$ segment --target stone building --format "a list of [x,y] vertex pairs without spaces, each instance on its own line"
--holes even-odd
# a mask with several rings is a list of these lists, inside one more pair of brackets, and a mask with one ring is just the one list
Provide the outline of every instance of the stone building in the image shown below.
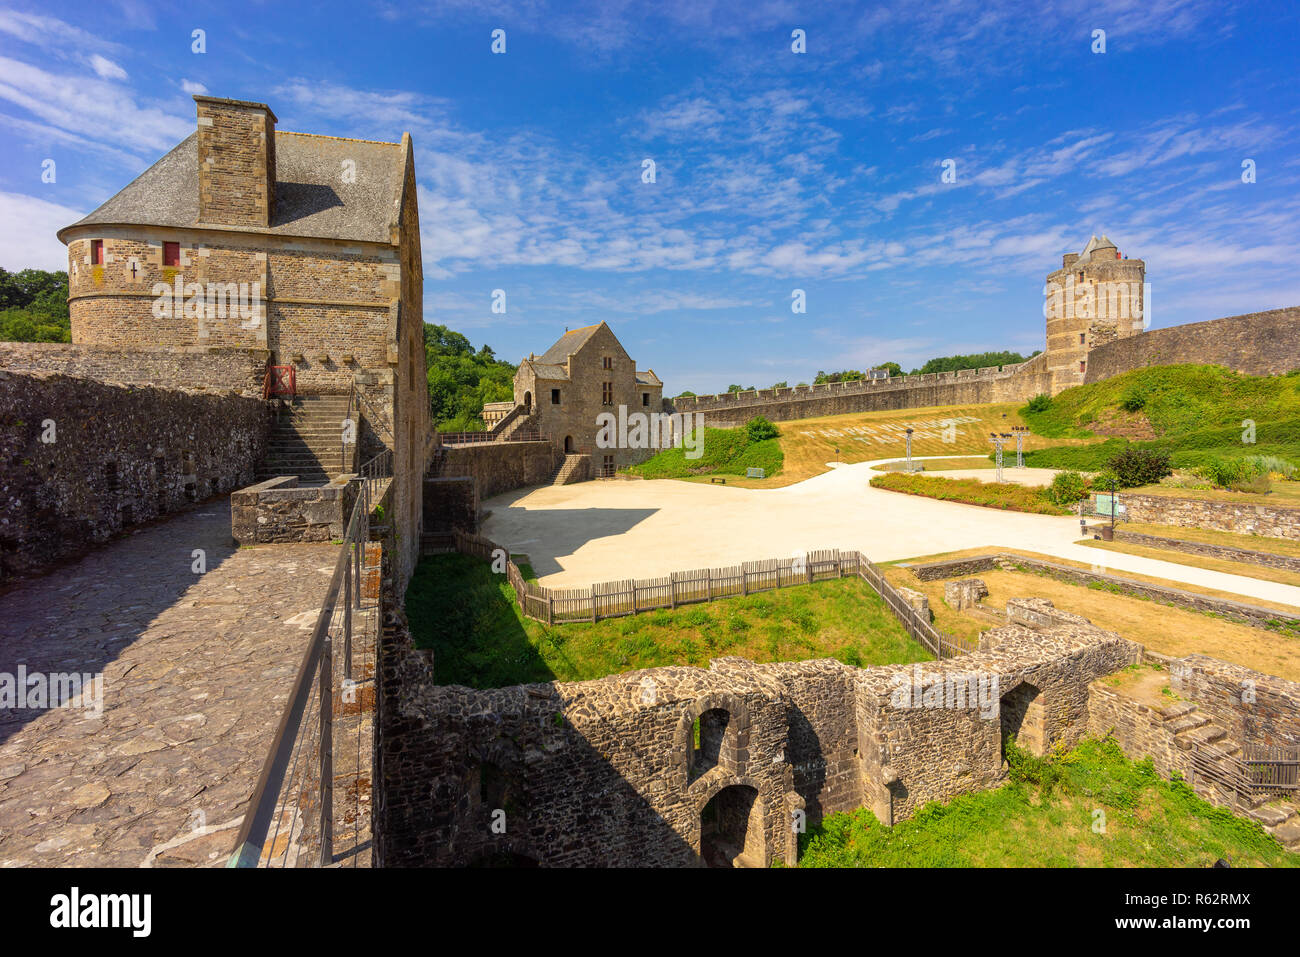
[[1107,238],[1093,235],[1081,253],[1064,254],[1062,267],[1047,276],[1045,292],[1046,341],[1045,362],[1052,379],[1052,394],[1085,381],[1089,353],[1095,347],[1134,336],[1144,331],[1147,325],[1144,291],[1145,263],[1141,260],[1124,258],[1118,248]]
[[[417,557],[421,511],[420,484],[428,445],[429,413],[423,344],[422,272],[413,151],[409,133],[394,144],[276,130],[277,118],[266,104],[196,95],[197,127],[193,133],[95,211],[58,233],[68,248],[71,333],[74,346],[133,351],[251,352],[270,365],[293,366],[300,406],[314,397],[347,397],[317,404],[330,425],[343,431],[336,412],[340,405],[360,414],[362,430],[339,471],[386,446],[394,455],[390,508],[401,543],[394,569],[403,583]],[[208,386],[199,366],[187,386]],[[340,441],[322,430],[322,442],[337,450]],[[310,453],[312,436],[290,436]]]
[[612,414],[620,423],[637,412],[647,416],[663,412],[663,384],[652,370],[639,371],[608,325],[603,322],[567,332],[541,356],[532,355],[521,361],[514,380],[514,401],[540,432],[566,455],[590,455],[596,471],[633,464],[647,459],[654,449],[598,446],[602,414]]

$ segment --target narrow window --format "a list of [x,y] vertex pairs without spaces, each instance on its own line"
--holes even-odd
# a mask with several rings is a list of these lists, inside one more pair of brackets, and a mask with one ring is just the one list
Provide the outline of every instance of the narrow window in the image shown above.
[[91,240],[91,265],[103,265],[104,261],[103,240]]
[[552,404],[560,405],[560,390],[557,388],[551,390],[551,400]]
[[164,242],[163,247],[163,266],[180,266],[180,247],[179,242]]
[[606,382],[602,384],[602,405],[609,406],[613,405],[613,382]]
[[1086,361],[1081,360],[1079,364],[1079,372],[1084,374],[1086,366]]
[[642,402],[643,406],[648,407],[649,405],[649,393],[643,393],[642,398]]
[[1085,334],[1080,332],[1079,337],[1079,341],[1080,345],[1085,345]]
[[603,368],[606,370],[612,370],[612,357],[607,356],[603,358]]

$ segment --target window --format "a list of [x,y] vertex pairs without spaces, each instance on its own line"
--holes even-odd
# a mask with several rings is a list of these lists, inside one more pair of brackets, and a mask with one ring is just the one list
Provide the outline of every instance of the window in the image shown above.
[[163,242],[163,266],[176,267],[180,266],[180,249],[179,242]]
[[1079,337],[1079,341],[1080,345],[1085,345],[1085,334],[1080,332]]
[[551,404],[557,405],[561,403],[560,394],[560,389],[554,387],[551,391]]
[[606,382],[602,384],[602,405],[609,406],[613,405],[613,382]]
[[606,356],[602,359],[603,363],[603,369],[608,370],[612,370],[613,367],[612,362],[612,357]]
[[91,264],[101,266],[104,264],[103,240],[91,240]]
[[1086,360],[1080,360],[1079,367],[1079,371],[1081,374],[1085,372],[1086,366]]
[[649,406],[649,398],[650,398],[648,393],[642,393],[642,404],[645,408]]

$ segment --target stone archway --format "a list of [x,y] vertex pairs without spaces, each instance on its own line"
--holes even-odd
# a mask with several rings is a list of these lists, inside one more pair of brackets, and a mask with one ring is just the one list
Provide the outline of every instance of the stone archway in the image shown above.
[[523,406],[525,413],[529,412],[531,410],[532,400],[532,396],[530,391],[526,391],[523,400]]
[[1002,759],[1006,761],[1006,743],[1010,737],[1014,736],[1018,747],[1036,756],[1042,757],[1047,751],[1046,716],[1042,693],[1036,686],[1023,681],[1001,697],[1000,708]]
[[707,867],[763,867],[766,860],[762,802],[756,787],[744,784],[733,784],[719,789],[700,810],[700,856]]
[[566,435],[564,441],[564,450],[565,454],[573,454],[575,450],[573,437],[570,435]]

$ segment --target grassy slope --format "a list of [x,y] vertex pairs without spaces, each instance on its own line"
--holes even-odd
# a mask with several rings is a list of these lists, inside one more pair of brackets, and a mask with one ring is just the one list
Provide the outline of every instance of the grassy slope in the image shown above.
[[417,567],[406,595],[406,607],[416,647],[433,649],[438,682],[486,688],[534,682],[586,680],[636,669],[669,665],[707,666],[710,658],[736,654],[761,663],[831,657],[856,666],[929,660],[926,650],[909,638],[878,596],[860,580],[841,579],[598,622],[550,627],[523,617],[503,575],[492,575],[489,563],[456,554],[427,557]]
[[959,479],[892,472],[870,478],[870,485],[875,488],[980,506],[1041,514],[1058,515],[1072,514],[1071,510],[1054,504],[1046,498],[1042,488],[1011,483],[986,482],[975,478]]
[[[1167,449],[1174,453],[1175,466],[1192,467],[1212,455],[1269,454],[1300,461],[1300,372],[1281,376],[1244,376],[1219,365],[1175,365],[1134,370],[1101,382],[1068,389],[1056,396],[1046,411],[1035,413],[1023,408],[1020,413],[1035,433],[1049,438],[1075,440],[1093,436],[1096,429],[1133,427],[1148,423],[1157,438],[1134,441],[1139,446]],[[1028,454],[1027,465],[1097,470],[1130,440],[1112,436],[1100,444],[1050,448]],[[1144,404],[1138,413],[1126,413],[1120,406],[1121,401],[1130,396],[1142,396]],[[1254,421],[1257,441],[1251,446],[1243,443],[1243,421]]]
[[[881,825],[867,809],[831,815],[801,838],[800,867],[1024,867],[1119,866],[1206,867],[1223,857],[1235,866],[1300,866],[1300,855],[1289,853],[1258,826],[1198,798],[1184,783],[1161,780],[1148,761],[1129,762],[1113,740],[1086,740],[1072,751],[1048,763],[1012,751],[1011,782],[998,790],[957,797],[947,804],[931,803],[892,828]],[[1096,832],[1097,810],[1104,812],[1104,832]]]
[[684,478],[696,475],[744,475],[747,468],[763,468],[769,476],[779,473],[784,460],[778,438],[751,443],[744,429],[715,429],[706,427],[701,448],[702,455],[695,459],[687,458],[684,448],[666,449],[643,463],[629,468],[629,472],[649,479]]

